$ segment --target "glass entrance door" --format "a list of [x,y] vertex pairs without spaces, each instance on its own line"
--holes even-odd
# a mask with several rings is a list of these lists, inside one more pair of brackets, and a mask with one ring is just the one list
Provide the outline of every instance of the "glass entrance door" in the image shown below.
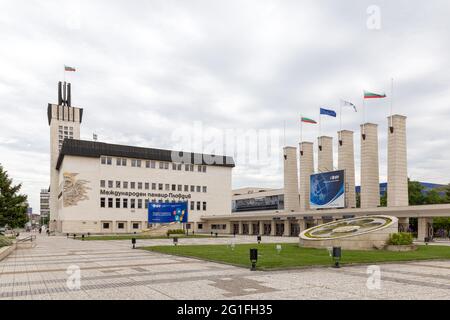
[[291,223],[290,235],[291,237],[295,237],[299,236],[300,231],[300,227],[298,223]]

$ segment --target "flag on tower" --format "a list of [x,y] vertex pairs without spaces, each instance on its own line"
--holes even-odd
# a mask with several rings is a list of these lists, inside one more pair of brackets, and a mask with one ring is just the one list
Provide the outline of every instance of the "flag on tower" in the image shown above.
[[75,72],[76,70],[75,68],[65,65],[64,66],[64,70],[70,72]]
[[364,92],[364,99],[373,99],[386,98],[386,94],[382,93],[384,94],[379,94],[371,92],[365,91]]
[[352,103],[348,101],[345,100],[341,100],[342,106],[349,106],[353,107],[354,111],[357,112],[357,110],[356,106]]
[[320,108],[320,114],[327,115],[327,116],[336,117],[336,112],[332,110],[323,108]]
[[316,124],[318,123],[314,120],[310,118],[305,117],[301,117],[301,122],[303,122],[312,124]]

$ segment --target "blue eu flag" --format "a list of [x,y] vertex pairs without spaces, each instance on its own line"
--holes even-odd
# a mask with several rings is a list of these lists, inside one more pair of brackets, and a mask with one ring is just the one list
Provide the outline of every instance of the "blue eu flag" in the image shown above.
[[326,115],[334,117],[336,117],[336,112],[332,110],[321,108],[320,109],[320,114]]

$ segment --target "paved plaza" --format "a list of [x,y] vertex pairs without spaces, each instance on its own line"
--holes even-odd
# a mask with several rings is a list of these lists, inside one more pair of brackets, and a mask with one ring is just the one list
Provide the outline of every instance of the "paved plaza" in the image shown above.
[[[450,261],[425,261],[397,264],[380,264],[381,272],[381,287],[377,289],[369,289],[367,285],[368,279],[367,266],[355,266],[338,269],[330,268],[312,268],[284,271],[262,271],[252,272],[247,269],[227,265],[139,250],[133,250],[129,241],[81,241],[55,236],[50,237],[38,236],[36,247],[27,249],[18,249],[0,263],[0,299],[246,299],[250,300],[259,299],[450,299]],[[230,243],[230,238],[210,238],[208,239],[180,239],[180,244]],[[138,240],[138,245],[152,245],[171,244],[171,240]],[[267,238],[262,241],[271,242],[297,242],[296,238]],[[238,237],[233,240],[237,243],[254,243],[254,237]],[[81,277],[79,287],[73,287],[74,272],[79,269]]]

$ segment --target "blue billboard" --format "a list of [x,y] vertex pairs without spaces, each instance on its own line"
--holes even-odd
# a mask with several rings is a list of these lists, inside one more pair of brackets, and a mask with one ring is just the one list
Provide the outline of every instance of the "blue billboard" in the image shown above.
[[310,175],[310,206],[312,209],[335,208],[345,208],[345,191],[344,170],[340,170],[338,171],[334,171]]
[[188,218],[188,213],[187,202],[169,203],[156,203],[150,202],[148,205],[148,223],[168,223],[175,222],[186,223]]

